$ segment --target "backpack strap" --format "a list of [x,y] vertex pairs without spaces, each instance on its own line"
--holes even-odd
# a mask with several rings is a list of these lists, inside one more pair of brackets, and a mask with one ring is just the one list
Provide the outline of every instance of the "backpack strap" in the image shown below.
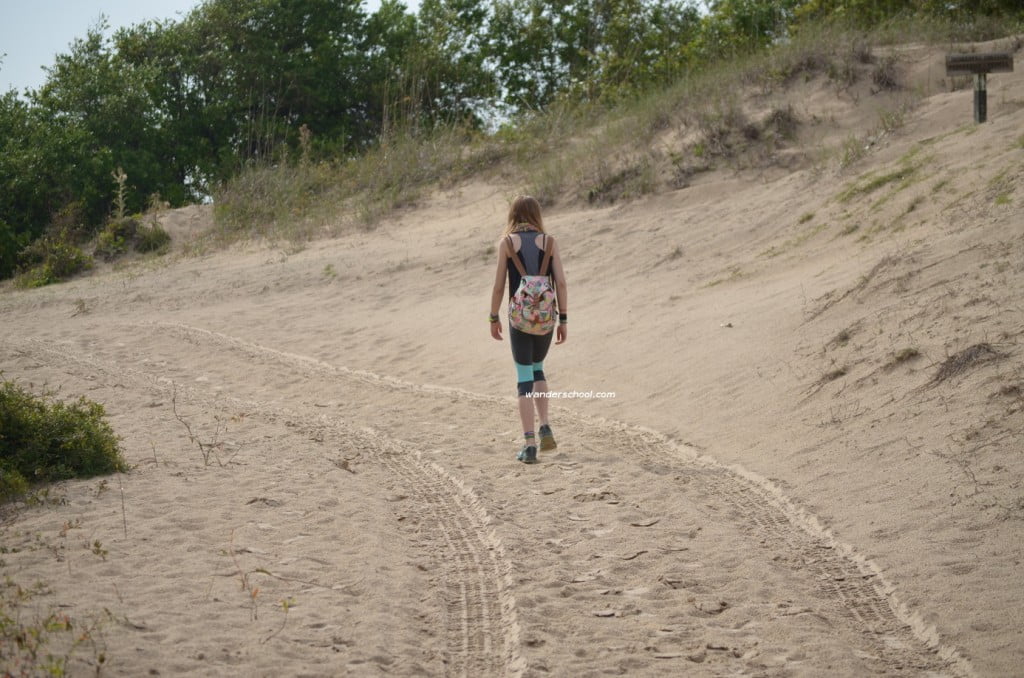
[[521,277],[525,277],[527,274],[522,262],[520,260],[517,252],[515,251],[513,242],[510,235],[506,236],[510,252],[509,256],[513,262]]
[[[553,278],[553,271],[548,270],[552,255],[552,248],[550,245],[550,241],[549,237],[546,233],[544,236],[545,253],[540,268],[540,275],[551,275]],[[545,271],[549,271],[546,274]]]

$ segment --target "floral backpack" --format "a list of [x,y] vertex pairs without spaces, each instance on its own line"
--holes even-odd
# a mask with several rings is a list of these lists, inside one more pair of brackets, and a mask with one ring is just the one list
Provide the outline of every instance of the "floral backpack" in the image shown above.
[[[557,317],[556,295],[551,283],[550,274],[538,275],[528,275],[517,253],[516,254],[510,235],[508,241],[512,260],[520,275],[520,285],[509,301],[509,326],[530,335],[546,335],[554,329]],[[548,270],[551,257],[551,248],[546,248],[540,268],[541,273]]]

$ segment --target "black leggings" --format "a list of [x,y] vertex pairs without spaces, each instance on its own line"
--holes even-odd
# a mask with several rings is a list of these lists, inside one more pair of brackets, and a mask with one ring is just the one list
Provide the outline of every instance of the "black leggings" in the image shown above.
[[519,396],[524,396],[532,392],[535,381],[544,381],[543,362],[550,347],[554,332],[550,332],[544,335],[534,335],[522,332],[513,328],[509,328],[510,340],[512,351],[517,373],[517,391]]

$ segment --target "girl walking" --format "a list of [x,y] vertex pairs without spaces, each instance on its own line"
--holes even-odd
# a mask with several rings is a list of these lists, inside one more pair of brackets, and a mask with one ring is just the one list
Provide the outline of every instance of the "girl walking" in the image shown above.
[[[491,335],[496,340],[502,340],[502,322],[498,315],[507,277],[510,302],[524,277],[541,276],[553,277],[558,324],[545,334],[532,334],[512,327],[510,319],[509,335],[517,377],[518,406],[525,442],[516,459],[531,464],[537,461],[537,433],[540,437],[539,448],[543,451],[554,449],[556,445],[548,417],[547,381],[542,367],[554,336],[558,345],[567,340],[567,287],[557,242],[544,231],[540,204],[531,196],[519,196],[512,202],[503,235],[498,244],[498,258],[489,316]],[[537,422],[540,430],[534,429]]]

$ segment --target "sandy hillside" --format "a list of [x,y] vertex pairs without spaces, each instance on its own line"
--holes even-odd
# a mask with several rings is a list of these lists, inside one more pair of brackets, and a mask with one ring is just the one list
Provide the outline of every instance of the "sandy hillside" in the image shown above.
[[[60,484],[51,504],[4,511],[2,573],[24,588],[42,582],[20,613],[29,622],[57,609],[91,634],[71,650],[76,676],[104,657],[103,675],[810,676],[1015,676],[1024,664],[1024,136],[1024,68],[989,79],[989,124],[972,125],[970,90],[948,91],[938,52],[907,48],[901,58],[905,89],[888,93],[842,93],[808,82],[793,105],[802,128],[789,160],[758,169],[700,172],[682,189],[598,209],[565,203],[548,214],[548,228],[561,242],[570,284],[570,341],[553,349],[545,366],[553,390],[615,392],[615,397],[554,401],[558,449],[530,467],[513,460],[519,443],[509,347],[489,339],[486,319],[496,241],[514,186],[476,183],[445,191],[377,227],[302,247],[251,245],[215,253],[137,261],[48,289],[0,292],[0,362],[5,378],[104,403],[133,469],[123,476]],[[194,207],[165,217],[180,247],[208,224],[209,209]],[[837,148],[848,139],[863,145],[862,158],[840,168]],[[883,130],[880,114],[900,109],[903,123]]]

